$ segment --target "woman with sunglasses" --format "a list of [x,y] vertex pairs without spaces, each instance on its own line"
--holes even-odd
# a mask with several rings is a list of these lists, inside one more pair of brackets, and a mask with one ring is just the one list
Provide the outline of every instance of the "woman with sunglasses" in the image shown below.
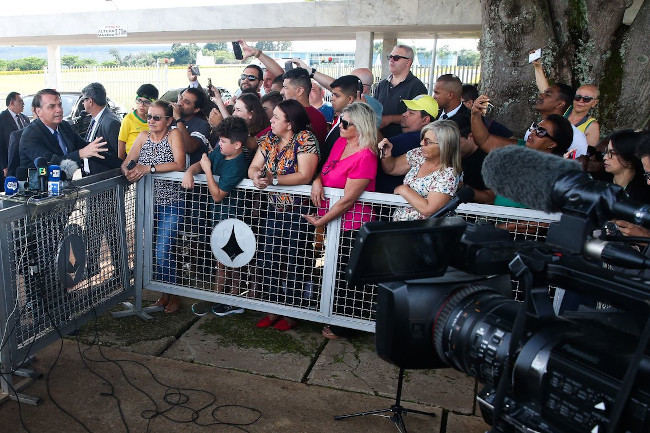
[[[598,104],[599,91],[598,87],[592,84],[584,84],[578,88],[573,99],[574,101],[565,113],[565,117],[570,121],[572,125],[585,134],[588,145],[592,147],[598,144],[600,137],[600,130],[598,121],[594,118],[590,116],[590,110]],[[531,62],[533,63],[537,86],[541,94],[550,86],[544,73],[540,59]]]
[[[300,304],[303,298],[304,282],[304,258],[307,254],[307,242],[308,226],[300,216],[308,211],[308,201],[301,196],[275,192],[269,192],[267,217],[264,221],[265,225],[265,234],[260,246],[264,281],[263,293],[274,301],[287,305]],[[262,190],[270,186],[283,186],[306,185],[313,179],[319,159],[319,150],[316,138],[309,127],[309,117],[302,104],[295,100],[286,100],[279,103],[273,111],[274,115],[271,121],[271,131],[261,137],[258,141],[258,149],[249,168],[248,174],[256,187]],[[268,314],[257,323],[257,327],[268,327],[273,325],[276,330],[285,331],[295,327],[297,323],[294,319]]]
[[[179,131],[171,128],[173,117],[173,109],[171,103],[158,99],[148,107],[147,121],[149,130],[140,133],[133,144],[131,151],[121,167],[123,173],[130,182],[137,182],[146,174],[162,173],[176,171],[185,171],[185,153],[181,136]],[[167,283],[175,283],[177,261],[172,260],[172,251],[183,213],[183,191],[180,182],[164,180],[154,180],[154,236],[155,270],[154,279]],[[164,307],[165,313],[176,313],[179,308],[179,296],[162,294],[155,305]],[[136,163],[132,168],[128,168],[132,161]]]
[[[311,200],[319,209],[317,214],[303,215],[307,221],[317,227],[323,227],[336,218],[341,217],[342,229],[340,240],[340,248],[337,281],[345,281],[343,274],[358,230],[362,224],[374,219],[372,206],[356,202],[364,191],[375,191],[375,182],[377,170],[377,131],[375,113],[367,103],[355,102],[342,109],[340,124],[340,138],[334,143],[328,159],[321,172],[312,184]],[[334,309],[337,314],[358,315],[360,310],[372,311],[372,300],[370,294],[348,288],[339,288],[334,300]],[[331,208],[324,196],[324,187],[338,188],[343,189],[343,195]],[[326,338],[335,339],[343,335],[348,330],[333,326],[325,326],[322,333]]]
[[411,206],[397,208],[393,215],[393,221],[407,221],[427,218],[447,203],[455,193],[458,186],[459,178],[462,172],[460,152],[460,132],[455,122],[448,120],[439,120],[425,126],[420,132],[421,146],[397,157],[392,157],[392,145],[386,138],[379,143],[380,148],[385,156],[381,160],[383,171],[390,175],[399,176],[405,175],[403,184],[396,187],[394,192],[402,196]]

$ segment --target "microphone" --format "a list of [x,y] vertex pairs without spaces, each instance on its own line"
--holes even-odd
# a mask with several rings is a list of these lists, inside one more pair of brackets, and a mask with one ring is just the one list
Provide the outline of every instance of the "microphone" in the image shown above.
[[68,187],[72,181],[73,177],[75,173],[79,168],[78,163],[74,161],[69,159],[64,159],[60,161],[61,177],[61,187],[64,189]]
[[429,218],[436,218],[444,215],[455,210],[461,203],[465,203],[472,200],[474,197],[474,189],[466,184],[459,190],[456,193],[445,205],[431,215]]
[[48,165],[48,196],[56,196],[60,195],[61,189],[61,168],[57,165]]
[[47,192],[47,173],[48,163],[45,159],[41,157],[37,157],[34,162],[35,167],[37,168],[38,172],[39,192]]
[[585,242],[584,254],[588,257],[608,263],[612,265],[635,269],[645,269],[650,268],[650,257],[647,257],[629,245],[608,242],[598,239],[590,239]]
[[4,187],[5,195],[8,196],[14,195],[19,192],[18,180],[17,177],[13,176],[8,176],[5,178]]
[[623,188],[613,184],[594,180],[590,175],[582,171],[579,163],[553,155],[518,146],[507,146],[490,152],[483,163],[482,174],[486,185],[496,193],[523,204],[530,208],[547,212],[561,211],[566,214],[588,217],[601,225],[613,218],[621,219],[650,228],[650,205],[635,202],[628,197]]
[[25,167],[17,167],[16,172],[16,176],[18,180],[19,195],[20,194],[24,194],[29,190],[28,183],[28,169]]

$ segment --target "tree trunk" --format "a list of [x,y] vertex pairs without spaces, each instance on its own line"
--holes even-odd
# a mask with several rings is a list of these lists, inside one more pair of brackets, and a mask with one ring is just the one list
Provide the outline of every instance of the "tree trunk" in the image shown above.
[[650,0],[644,0],[640,10],[631,26],[622,25],[625,9],[631,5],[632,0],[482,0],[483,34],[480,45],[482,54],[481,91],[488,94],[497,108],[498,118],[520,136],[528,125],[538,117],[533,107],[538,94],[532,65],[528,64],[528,51],[542,47],[542,63],[550,82],[563,82],[577,87],[582,84],[596,83],[601,91],[600,103],[595,113],[605,132],[626,127],[638,128],[647,125],[650,106],[650,89],[647,34]]

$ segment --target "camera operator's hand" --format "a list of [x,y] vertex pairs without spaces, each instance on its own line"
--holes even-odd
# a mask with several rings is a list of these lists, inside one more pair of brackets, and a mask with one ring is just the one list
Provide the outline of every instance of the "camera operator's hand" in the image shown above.
[[624,236],[643,237],[650,237],[650,230],[641,226],[633,224],[627,221],[621,220],[614,220],[613,222],[617,225],[619,230]]

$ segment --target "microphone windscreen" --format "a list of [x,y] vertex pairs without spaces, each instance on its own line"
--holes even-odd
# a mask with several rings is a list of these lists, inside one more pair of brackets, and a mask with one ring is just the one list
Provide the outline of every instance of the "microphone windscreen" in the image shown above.
[[79,168],[78,163],[74,161],[69,159],[63,159],[60,163],[61,173],[65,172],[67,180],[71,181],[73,178],[74,174],[77,170]]
[[28,177],[28,169],[25,167],[20,166],[22,167],[16,167],[16,176],[19,181],[26,181]]
[[536,210],[551,212],[559,210],[552,204],[552,189],[553,185],[560,175],[574,171],[582,171],[581,166],[578,162],[516,145],[509,145],[490,152],[483,162],[482,173],[485,184],[497,194]]

